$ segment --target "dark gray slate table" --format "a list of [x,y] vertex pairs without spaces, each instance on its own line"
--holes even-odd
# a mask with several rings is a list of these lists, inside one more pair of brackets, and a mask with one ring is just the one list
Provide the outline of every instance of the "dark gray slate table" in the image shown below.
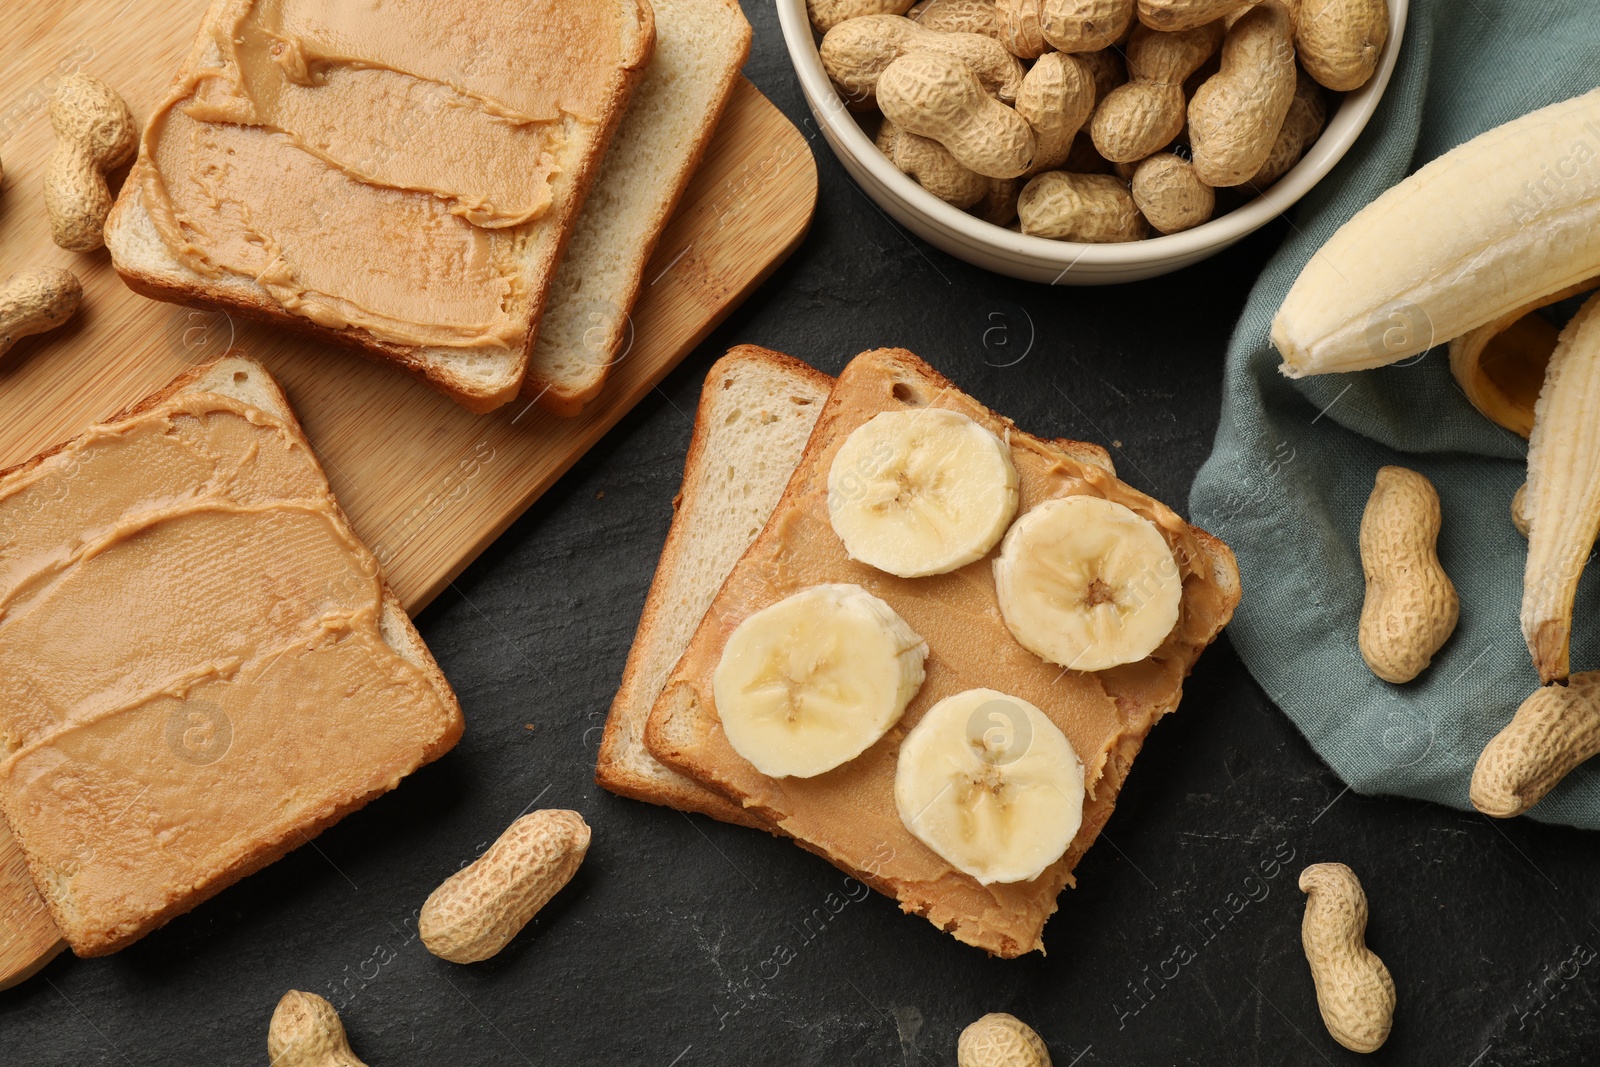
[[[0,1065],[264,1065],[267,1019],[287,988],[317,991],[339,1006],[357,1051],[372,1066],[481,1064],[670,1067],[952,1065],[958,1031],[985,1011],[1011,1011],[1034,1025],[1065,1065],[1358,1063],[1323,1030],[1299,942],[1299,868],[1333,858],[1357,868],[1374,902],[1369,941],[1393,970],[1401,1001],[1392,1040],[1370,1062],[1478,1067],[1593,1062],[1597,1014],[1596,839],[1591,835],[1349,793],[1246,674],[1224,639],[1201,659],[1179,711],[1154,730],[1110,823],[1046,931],[1047,956],[991,961],[780,839],[613,797],[592,784],[595,747],[668,523],[702,375],[728,345],[760,342],[835,372],[858,350],[892,343],[915,350],[979,398],[1041,435],[1077,437],[1107,445],[1125,479],[1182,509],[1217,422],[1223,347],[1254,276],[1283,233],[1281,223],[1206,264],[1162,280],[1110,289],[1056,289],[1013,282],[963,265],[899,231],[856,188],[814,135],[822,191],[810,239],[776,275],[427,611],[419,625],[464,704],[469,730],[457,750],[301,850],[114,957],[89,961],[61,957],[28,984],[0,995]],[[464,968],[432,958],[414,938],[414,914],[427,893],[533,803],[579,809],[595,829],[594,845],[578,878],[496,959]],[[804,131],[814,134],[769,5],[747,0],[756,35],[748,74]]]

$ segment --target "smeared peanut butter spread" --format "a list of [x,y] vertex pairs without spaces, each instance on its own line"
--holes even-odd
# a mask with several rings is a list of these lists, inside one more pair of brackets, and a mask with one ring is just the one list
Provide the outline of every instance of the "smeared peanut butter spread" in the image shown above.
[[[846,367],[818,422],[812,441],[826,444],[807,453],[772,519],[717,596],[658,705],[650,739],[654,750],[662,713],[692,716],[693,747],[656,753],[743,804],[771,826],[862,878],[960,939],[1006,957],[1040,948],[1041,931],[1074,867],[1105,824],[1134,757],[1154,722],[1177,705],[1184,676],[1230,618],[1237,596],[1234,583],[1219,581],[1218,566],[1233,570],[1231,554],[1160,503],[1120,481],[1106,469],[1025,434],[952,387],[938,389],[906,370],[915,357],[887,349],[859,356]],[[1045,500],[1085,493],[1122,503],[1157,525],[1184,575],[1180,620],[1161,646],[1146,660],[1094,673],[1064,670],[1024,649],[1007,630],[996,601],[991,555],[948,574],[906,580],[849,559],[829,520],[826,488],[834,456],[851,432],[880,412],[926,406],[961,411],[1007,441],[1020,481],[1020,515]],[[800,589],[825,582],[855,583],[884,600],[927,642],[926,680],[896,727],[858,758],[814,778],[767,778],[733,752],[716,720],[711,678],[727,639],[744,618]],[[984,885],[954,869],[907,830],[897,811],[893,785],[900,742],[927,710],[945,697],[973,688],[993,688],[1033,703],[1061,728],[1084,763],[1086,792],[1082,826],[1064,856],[1032,882]]]
[[97,427],[41,462],[0,481],[0,713],[0,802],[58,923],[81,955],[105,951],[302,841],[331,818],[392,786],[459,733],[459,717],[423,671],[386,644],[380,627],[384,605],[376,561],[349,529],[302,438],[272,416],[219,394],[179,394],[133,419]]
[[614,4],[565,0],[479,0],[467,18],[458,0],[228,0],[181,78],[148,123],[134,180],[162,241],[182,264],[210,278],[239,275],[256,281],[282,306],[328,328],[361,327],[379,340],[409,345],[508,348],[522,343],[530,322],[516,263],[523,238],[517,229],[550,209],[566,121],[590,122],[603,112],[622,48]]

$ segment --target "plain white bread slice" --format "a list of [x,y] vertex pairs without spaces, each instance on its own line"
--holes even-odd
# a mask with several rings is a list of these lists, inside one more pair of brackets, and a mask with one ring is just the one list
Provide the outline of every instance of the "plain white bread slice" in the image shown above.
[[[519,257],[527,288],[528,333],[522,345],[513,349],[471,349],[401,345],[379,340],[359,328],[331,329],[285,309],[251,278],[236,275],[212,280],[180,264],[162,241],[142,202],[137,178],[143,155],[118,198],[106,225],[105,240],[115,268],[131,290],[155,299],[213,307],[356,348],[370,358],[393,363],[474,412],[487,412],[513,399],[522,386],[542,310],[576,218],[600,168],[601,159],[627,107],[628,101],[650,58],[655,37],[650,0],[615,0],[622,33],[622,64],[611,88],[612,105],[596,124],[585,124],[565,115],[563,144],[557,154],[558,170],[552,182],[552,205],[542,217],[520,227],[523,239]],[[196,67],[221,61],[209,32],[225,0],[212,0],[190,53],[174,84]]]
[[738,346],[713,365],[705,381],[673,521],[605,729],[595,779],[611,791],[640,800],[704,813],[725,821],[756,825],[738,806],[659,763],[644,745],[644,729],[652,706],[720,586],[771,515],[795,468],[834,380],[791,357],[754,346]]
[[656,23],[656,51],[637,88],[574,227],[568,250],[554,278],[527,371],[522,393],[558,415],[575,415],[600,392],[611,364],[624,357],[632,341],[630,315],[652,252],[702,156],[748,54],[751,30],[735,0],[653,0]]

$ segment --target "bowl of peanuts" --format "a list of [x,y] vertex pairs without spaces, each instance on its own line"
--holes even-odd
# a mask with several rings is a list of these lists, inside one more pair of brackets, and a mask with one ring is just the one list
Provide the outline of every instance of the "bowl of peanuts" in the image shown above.
[[951,255],[997,273],[1049,284],[1098,285],[1151,278],[1200,262],[1281,216],[1333,168],[1364,129],[1391,79],[1407,14],[1404,0],[776,0],[780,21],[801,88],[824,136],[852,179],[894,220]]

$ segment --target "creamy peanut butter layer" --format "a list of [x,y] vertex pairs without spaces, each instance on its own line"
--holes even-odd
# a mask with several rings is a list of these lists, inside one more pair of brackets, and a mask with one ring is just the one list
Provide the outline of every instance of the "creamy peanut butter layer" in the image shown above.
[[621,53],[615,4],[590,0],[475,0],[468,9],[457,0],[411,0],[379,4],[366,0],[232,0],[223,22],[252,21],[315,64],[380,67],[451,86],[534,120],[554,120],[564,113],[593,121],[608,97],[607,78],[587,76],[614,68]]
[[[549,149],[561,138],[559,96],[532,97],[528,90],[540,82],[532,72],[513,95],[521,104],[536,105],[537,117],[499,100],[494,92],[507,88],[503,78],[463,75],[437,81],[402,65],[411,55],[383,42],[406,28],[406,19],[433,5],[400,5],[396,12],[365,16],[380,39],[368,55],[330,55],[347,35],[320,34],[297,7],[325,7],[268,0],[236,0],[211,34],[219,63],[199,67],[190,79],[192,99],[180,106],[192,119],[264,127],[287,134],[293,144],[363,183],[430,193],[448,201],[450,210],[481,226],[510,226],[536,218],[549,207],[555,163]],[[502,19],[525,33],[518,10]],[[339,17],[339,5],[330,5],[325,15]],[[349,14],[340,21],[354,25],[359,21]]]
[[[798,470],[771,520],[721,589],[652,714],[649,742],[656,756],[744,806],[767,824],[887,893],[961,940],[1009,957],[1041,947],[1041,931],[1073,869],[1103,828],[1134,758],[1155,721],[1178,705],[1182,681],[1200,653],[1224,627],[1237,601],[1237,577],[1230,551],[1159,502],[1122,482],[1098,464],[1022,432],[949,384],[908,352],[881,350],[856,357],[840,376]],[[854,430],[881,412],[923,406],[956,410],[992,430],[1007,444],[1020,481],[1020,515],[1043,501],[1082,493],[1114,500],[1153,522],[1170,547],[1184,577],[1180,618],[1164,642],[1146,660],[1096,672],[1067,671],[1025,650],[1007,629],[996,600],[992,563],[994,554],[945,575],[906,579],[851,561],[829,520],[826,485],[835,454]],[[861,756],[814,778],[769,778],[736,754],[717,721],[711,678],[729,637],[744,618],[802,589],[824,583],[855,583],[888,603],[929,645],[925,681],[898,724]],[[1064,856],[1033,881],[985,886],[953,867],[912,835],[900,819],[893,791],[900,742],[928,709],[946,697],[974,688],[992,688],[1035,704],[1062,730],[1084,763],[1086,794],[1081,827]]]
[[376,561],[349,529],[301,435],[272,416],[219,394],[181,394],[138,416],[94,429],[37,464],[0,480],[0,722],[0,804],[59,923],[80,952],[110,950],[160,917],[297,844],[333,817],[394,785],[459,732],[459,719],[422,668],[402,657],[383,636],[384,593]]
[[150,165],[141,164],[145,204],[164,242],[185,265],[207,276],[242,275],[259,283],[280,305],[326,327],[358,326],[383,339],[405,344],[510,346],[520,342],[528,325],[517,304],[516,239],[509,231],[483,229],[454,214],[436,197],[363,183],[292,145],[287,136],[255,127],[197,121],[176,107],[157,114],[146,132]]
[[603,112],[622,47],[615,4],[588,0],[482,0],[465,19],[459,0],[418,0],[378,6],[362,0],[225,0],[181,79],[148,122],[135,179],[162,241],[181,263],[211,278],[232,274],[259,282],[280,305],[327,328],[360,327],[381,341],[419,346],[514,347],[524,340],[530,323],[518,276],[519,227],[547,213],[567,122],[592,122]]

